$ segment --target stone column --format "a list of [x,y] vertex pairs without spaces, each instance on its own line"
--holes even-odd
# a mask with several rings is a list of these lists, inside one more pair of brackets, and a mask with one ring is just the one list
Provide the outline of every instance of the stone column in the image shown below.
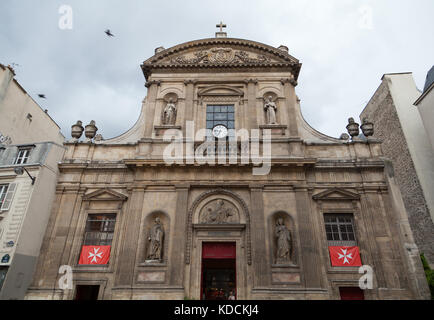
[[[195,120],[193,116],[194,114],[194,89],[195,81],[193,80],[185,80],[184,83],[186,87],[184,115],[182,131],[184,136],[186,135],[186,122]],[[197,130],[197,128],[198,124],[196,122],[195,124],[195,130]]]
[[251,199],[251,214],[250,221],[252,249],[252,256],[253,278],[254,280],[253,287],[264,287],[270,285],[271,281],[271,273],[269,257],[266,246],[265,232],[261,232],[260,230],[264,230],[265,223],[263,197],[263,185],[250,185]]
[[179,185],[175,186],[177,191],[177,197],[175,218],[174,225],[174,231],[171,237],[170,242],[172,247],[171,256],[168,262],[169,264],[169,283],[172,285],[183,286],[183,279],[185,262],[184,257],[186,236],[185,234],[188,211],[188,201],[189,185],[185,184],[186,185]]
[[157,81],[153,80],[153,81],[146,82],[145,86],[148,88],[147,98],[147,102],[145,108],[145,128],[144,135],[142,135],[146,138],[151,138],[153,130],[155,114],[156,104],[156,100],[158,88],[159,85],[160,87],[160,81]]
[[299,225],[299,232],[301,253],[302,265],[302,271],[304,275],[305,288],[321,288],[321,264],[318,241],[315,232],[315,224],[312,215],[309,196],[307,188],[295,188],[295,192],[297,213],[297,217]]
[[245,82],[247,85],[247,100],[248,98],[247,105],[247,118],[249,122],[247,123],[246,124],[249,130],[258,128],[258,123],[256,105],[256,89],[257,79],[246,79]]
[[[365,223],[366,231],[367,231],[366,236],[367,242],[369,245],[369,250],[372,257],[372,266],[374,270],[378,288],[386,288],[386,281],[382,264],[382,256],[376,240],[378,236],[383,236],[381,226],[381,224],[385,224],[377,220],[378,207],[378,203],[373,204],[370,200],[371,196],[377,192],[364,190],[361,194],[360,201],[362,218]],[[376,233],[380,232],[380,234]]]
[[140,229],[140,224],[143,206],[144,196],[144,190],[140,187],[133,187],[131,198],[128,200],[129,204],[126,212],[123,212],[122,224],[122,229],[120,233],[122,238],[120,245],[121,247],[120,253],[116,260],[118,264],[115,277],[115,286],[127,287],[131,287],[134,281],[133,277],[134,273],[136,255]]
[[56,280],[58,276],[58,272],[65,247],[70,224],[74,211],[77,200],[77,191],[68,191],[60,190],[56,191],[56,200],[53,206],[49,222],[46,231],[38,260],[36,272],[33,277],[33,282],[31,287],[40,289],[47,288],[54,289],[57,285]]
[[285,107],[288,112],[289,120],[288,118],[289,127],[289,131],[290,137],[298,137],[299,135],[298,131],[297,118],[297,109],[296,111],[297,98],[295,94],[295,89],[293,85],[294,81],[290,78],[280,79],[283,86],[283,90],[285,98]]

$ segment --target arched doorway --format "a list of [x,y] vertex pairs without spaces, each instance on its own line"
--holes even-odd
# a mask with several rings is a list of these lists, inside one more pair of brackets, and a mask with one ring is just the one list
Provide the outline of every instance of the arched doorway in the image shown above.
[[190,210],[188,236],[186,255],[186,261],[189,275],[186,284],[190,296],[195,299],[226,299],[232,290],[237,299],[247,299],[247,269],[251,263],[250,252],[250,235],[249,231],[250,219],[246,204],[235,193],[225,190],[214,190],[203,194],[196,199]]

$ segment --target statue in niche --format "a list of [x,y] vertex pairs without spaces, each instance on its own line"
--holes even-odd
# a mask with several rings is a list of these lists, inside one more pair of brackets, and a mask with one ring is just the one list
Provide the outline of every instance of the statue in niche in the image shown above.
[[176,107],[174,103],[172,98],[169,98],[169,100],[165,107],[163,111],[163,124],[166,125],[174,125],[176,120]]
[[222,199],[217,201],[217,205],[215,208],[209,207],[206,210],[206,212],[203,217],[201,222],[204,223],[217,224],[226,223],[230,222],[231,218],[234,214],[233,210],[234,209],[225,207],[225,203]]
[[292,264],[291,257],[292,246],[291,244],[292,240],[291,239],[291,235],[289,230],[284,223],[283,218],[278,218],[276,222],[275,230],[276,246],[276,264]]
[[157,217],[153,226],[151,227],[148,239],[149,242],[146,259],[149,260],[162,260],[162,254],[164,234],[164,228],[160,221],[160,218]]
[[264,109],[266,111],[267,119],[267,124],[277,124],[276,119],[276,112],[277,108],[276,104],[272,101],[272,96],[269,96],[268,99],[269,100],[265,102]]

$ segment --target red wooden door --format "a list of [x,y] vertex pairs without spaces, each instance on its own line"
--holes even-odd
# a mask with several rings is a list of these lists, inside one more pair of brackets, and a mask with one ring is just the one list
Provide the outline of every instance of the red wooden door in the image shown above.
[[363,290],[358,287],[341,287],[339,288],[341,300],[364,300],[364,294]]

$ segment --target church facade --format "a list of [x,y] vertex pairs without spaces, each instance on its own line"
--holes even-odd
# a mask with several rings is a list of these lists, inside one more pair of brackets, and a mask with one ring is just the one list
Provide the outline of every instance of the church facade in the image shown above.
[[[72,127],[73,139],[65,144],[67,150],[61,164],[55,200],[32,284],[27,293],[26,299],[229,299],[333,299],[357,297],[368,299],[424,299],[430,296],[399,189],[395,183],[392,166],[382,157],[381,142],[371,138],[366,140],[328,137],[311,128],[302,117],[299,100],[295,92],[301,63],[289,54],[286,46],[276,48],[257,42],[226,37],[221,31],[216,37],[188,42],[167,49],[157,48],[155,54],[141,65],[148,89],[139,119],[132,129],[118,137],[105,140],[98,136],[94,121],[84,128],[80,122]],[[83,129],[87,139],[79,142]],[[362,276],[366,279],[364,288],[359,281]]]

